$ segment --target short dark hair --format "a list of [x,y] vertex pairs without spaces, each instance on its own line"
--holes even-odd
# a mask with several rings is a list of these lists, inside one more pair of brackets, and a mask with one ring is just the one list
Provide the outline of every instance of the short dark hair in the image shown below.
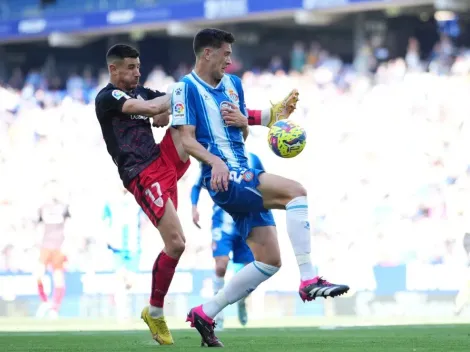
[[205,47],[209,47],[213,48],[218,49],[225,43],[231,44],[235,42],[235,38],[233,34],[229,32],[223,30],[212,28],[206,28],[198,32],[194,38],[193,45],[193,49],[196,56],[200,54]]
[[106,59],[108,64],[112,62],[117,59],[119,60],[123,60],[126,58],[138,58],[140,55],[139,51],[135,48],[129,45],[123,44],[116,44],[109,49],[106,55]]

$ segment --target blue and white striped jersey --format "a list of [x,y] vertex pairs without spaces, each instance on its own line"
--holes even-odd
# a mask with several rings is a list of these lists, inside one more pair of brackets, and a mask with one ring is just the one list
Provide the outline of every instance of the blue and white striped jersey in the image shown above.
[[[194,70],[175,85],[172,96],[172,104],[173,126],[192,125],[196,127],[196,138],[207,150],[221,158],[231,168],[248,168],[248,163],[242,129],[225,125],[220,109],[228,102],[238,105],[242,113],[247,117],[243,90],[240,78],[226,73],[216,88],[210,86],[199,78]],[[210,167],[202,164],[202,174],[204,178],[210,175]]]

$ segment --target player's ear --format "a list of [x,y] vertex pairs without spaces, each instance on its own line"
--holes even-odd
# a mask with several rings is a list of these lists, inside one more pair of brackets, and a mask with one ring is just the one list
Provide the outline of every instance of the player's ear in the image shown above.
[[212,54],[212,49],[210,48],[204,48],[203,56],[205,60],[209,61]]
[[111,74],[112,74],[116,72],[116,68],[117,69],[115,64],[110,64],[108,65],[108,69],[110,73]]

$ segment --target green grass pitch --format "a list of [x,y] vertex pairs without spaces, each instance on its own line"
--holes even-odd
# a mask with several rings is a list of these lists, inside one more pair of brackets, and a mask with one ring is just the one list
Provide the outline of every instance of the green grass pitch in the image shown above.
[[[320,351],[325,352],[378,352],[383,351],[406,352],[445,352],[470,351],[470,325],[411,325],[409,326],[393,326],[321,329],[317,327],[228,329],[217,334],[224,343],[226,351],[242,352],[249,351],[269,352],[274,351],[285,352],[289,351],[302,352]],[[72,352],[110,352],[127,351],[131,352],[163,350],[180,351],[200,350],[200,339],[196,330],[173,330],[175,346],[158,346],[150,338],[149,331],[139,330],[105,331],[93,331],[1,332],[0,337],[0,351],[31,352],[41,351]]]

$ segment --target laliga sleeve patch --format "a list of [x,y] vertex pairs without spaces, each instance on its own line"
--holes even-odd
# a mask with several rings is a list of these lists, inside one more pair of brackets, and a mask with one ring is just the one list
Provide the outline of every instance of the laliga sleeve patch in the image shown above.
[[130,96],[128,95],[124,92],[120,90],[113,90],[112,95],[116,100],[120,100],[122,98],[130,99]]

